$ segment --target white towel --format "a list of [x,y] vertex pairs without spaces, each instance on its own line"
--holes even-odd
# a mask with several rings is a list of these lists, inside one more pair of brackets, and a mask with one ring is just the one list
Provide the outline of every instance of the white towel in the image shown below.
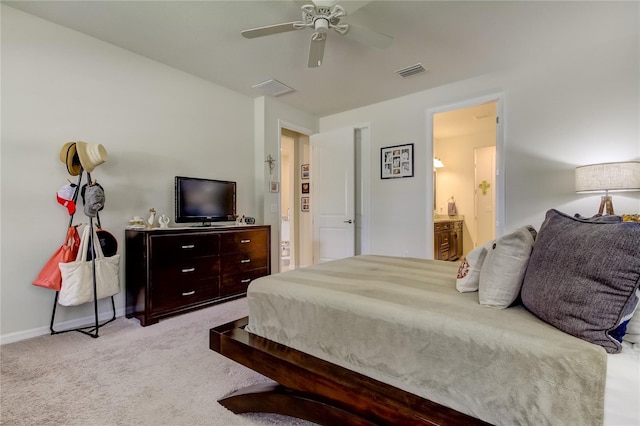
[[451,216],[456,216],[457,214],[457,208],[455,202],[456,201],[453,201],[448,203],[448,215]]

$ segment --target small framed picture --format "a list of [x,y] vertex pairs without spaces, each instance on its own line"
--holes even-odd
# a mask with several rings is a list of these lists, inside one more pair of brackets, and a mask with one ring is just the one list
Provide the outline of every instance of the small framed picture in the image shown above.
[[305,197],[301,197],[301,211],[304,212],[309,212],[310,210],[310,197],[306,196]]
[[414,176],[413,148],[415,144],[409,144],[386,147],[381,148],[381,179],[412,177]]
[[310,191],[310,183],[306,182],[305,182],[301,184],[301,193],[306,194],[308,194]]
[[270,191],[271,193],[275,193],[279,192],[279,182],[270,182]]
[[302,165],[301,166],[301,179],[309,179],[310,177],[310,165],[308,164],[304,164]]

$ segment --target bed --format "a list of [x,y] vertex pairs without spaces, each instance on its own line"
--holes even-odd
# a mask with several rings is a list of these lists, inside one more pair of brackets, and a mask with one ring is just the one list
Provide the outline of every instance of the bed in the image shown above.
[[[385,256],[357,256],[258,279],[248,289],[249,317],[210,330],[210,348],[272,379],[277,383],[239,390],[218,402],[235,412],[273,412],[306,419],[321,424],[551,424],[610,425],[640,424],[640,355],[636,345],[624,341],[613,355],[601,346],[561,331],[517,303],[508,309],[491,309],[478,303],[478,293],[460,293],[456,288],[457,263]],[[630,270],[637,282],[640,271],[634,263]]]

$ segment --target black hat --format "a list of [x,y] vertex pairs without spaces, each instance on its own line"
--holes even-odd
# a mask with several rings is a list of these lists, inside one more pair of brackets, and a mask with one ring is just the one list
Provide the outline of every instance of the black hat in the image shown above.
[[109,232],[103,229],[99,229],[96,231],[104,256],[109,257],[117,254],[118,247],[118,243],[116,238]]
[[[97,229],[96,233],[102,252],[105,257],[110,257],[117,254],[118,246],[118,241],[110,232],[103,229]],[[87,253],[87,259],[91,261],[92,257],[91,249],[89,246]]]

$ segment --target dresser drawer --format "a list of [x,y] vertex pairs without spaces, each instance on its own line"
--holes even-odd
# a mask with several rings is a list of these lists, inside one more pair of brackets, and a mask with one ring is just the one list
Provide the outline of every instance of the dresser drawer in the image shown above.
[[439,223],[435,223],[434,226],[434,230],[435,232],[442,231],[448,231],[451,227],[451,223],[449,222],[443,222]]
[[235,274],[223,275],[221,280],[220,289],[221,295],[233,295],[242,293],[246,293],[248,285],[255,279],[268,274],[267,267],[264,268],[256,269],[249,271]]
[[183,259],[191,259],[195,257],[211,256],[219,254],[219,235],[209,234],[194,233],[182,235],[179,239],[171,235],[155,235],[150,238],[150,247],[151,261],[155,263],[160,262],[171,261]]
[[221,256],[221,275],[236,273],[261,268],[267,268],[268,254],[267,250],[262,249],[254,251],[233,253],[234,254],[226,254]]
[[159,283],[166,282],[170,282],[178,280],[195,280],[204,279],[219,275],[220,269],[220,258],[216,256],[210,256],[208,257],[201,257],[189,259],[188,258],[167,260],[155,259],[151,262],[151,280],[155,287]]
[[171,281],[165,281],[161,284],[160,289],[156,288],[153,292],[151,298],[151,309],[155,312],[162,312],[195,304],[210,300],[219,297],[219,276],[198,280],[186,279]]
[[266,230],[250,230],[246,231],[236,232],[221,235],[221,253],[226,254],[241,251],[249,251],[258,249],[262,249],[268,245],[268,234]]

